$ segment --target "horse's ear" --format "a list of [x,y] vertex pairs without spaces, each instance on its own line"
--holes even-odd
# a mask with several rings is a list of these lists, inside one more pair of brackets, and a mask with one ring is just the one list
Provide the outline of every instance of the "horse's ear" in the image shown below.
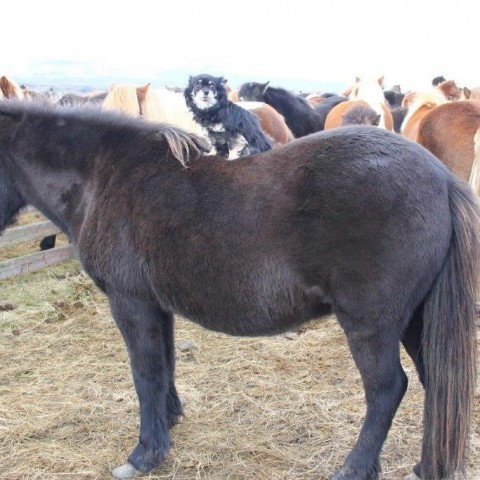
[[260,85],[262,92],[262,94],[266,94],[265,93],[269,85],[270,81],[268,81],[264,84],[262,84]]
[[467,87],[463,87],[463,95],[465,99],[469,99],[471,95],[471,90]]
[[138,98],[140,102],[144,101],[146,97],[148,91],[150,87],[151,83],[150,82],[142,86],[136,88]]
[[359,76],[356,76],[355,81],[355,83],[360,83],[361,79]]
[[146,93],[150,87],[151,85],[151,83],[149,82],[143,86],[137,87],[137,91],[144,93]]
[[382,76],[378,78],[378,82],[381,87],[383,88],[384,82],[384,77],[382,74]]

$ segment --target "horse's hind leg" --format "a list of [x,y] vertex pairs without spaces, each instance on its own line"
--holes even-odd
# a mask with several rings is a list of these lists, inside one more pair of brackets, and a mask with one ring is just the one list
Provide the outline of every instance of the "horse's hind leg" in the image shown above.
[[425,376],[423,355],[421,343],[422,342],[423,324],[423,305],[420,305],[415,312],[412,317],[408,326],[403,335],[402,342],[408,354],[411,358],[415,365],[420,381],[423,386]]
[[180,413],[181,409],[176,391],[172,390],[174,354],[173,337],[173,317],[162,311],[155,303],[121,295],[107,288],[112,314],[124,338],[128,349],[133,377],[140,407],[140,429],[139,442],[128,459],[128,463],[114,470],[113,475],[118,478],[132,478],[138,474],[148,472],[162,463],[170,447],[169,426]]
[[367,407],[366,417],[356,444],[347,457],[341,469],[333,476],[331,480],[377,480],[380,469],[379,455],[394,416],[407,387],[407,378],[400,364],[399,347],[400,343],[399,334],[395,331],[394,322],[388,325],[383,322],[377,322],[351,317],[337,312],[337,317],[346,334],[351,352],[362,378],[365,391]]
[[[417,308],[412,317],[408,326],[403,335],[402,342],[408,354],[414,363],[419,377],[420,382],[424,385],[425,371],[422,347],[423,321],[423,304]],[[418,480],[421,476],[421,463],[419,463],[413,468],[413,473],[404,478],[406,480]]]

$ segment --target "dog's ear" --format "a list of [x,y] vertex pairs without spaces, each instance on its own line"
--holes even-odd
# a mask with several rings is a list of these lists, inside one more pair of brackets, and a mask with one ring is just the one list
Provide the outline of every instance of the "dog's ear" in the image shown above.
[[227,84],[228,81],[229,80],[223,77],[220,77],[220,81],[223,85]]

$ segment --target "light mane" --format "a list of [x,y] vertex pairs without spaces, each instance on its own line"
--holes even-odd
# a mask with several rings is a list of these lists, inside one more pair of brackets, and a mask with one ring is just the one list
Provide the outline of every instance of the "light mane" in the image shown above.
[[408,108],[407,114],[404,119],[402,123],[402,133],[404,128],[409,122],[410,120],[420,108],[424,107],[434,108],[434,107],[448,102],[442,91],[437,88],[432,88],[431,90],[423,92],[416,92],[415,96],[413,101]]
[[135,86],[127,85],[112,85],[101,107],[104,110],[115,110],[134,117],[138,117],[140,114],[140,108],[137,96],[137,91]]

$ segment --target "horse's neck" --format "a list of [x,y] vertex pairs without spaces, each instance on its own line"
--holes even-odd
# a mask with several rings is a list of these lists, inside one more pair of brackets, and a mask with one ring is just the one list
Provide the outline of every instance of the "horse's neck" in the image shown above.
[[430,111],[435,107],[431,105],[422,104],[410,111],[409,109],[403,122],[401,131],[404,136],[414,141],[418,140],[417,139],[418,131],[419,124],[424,115]]

